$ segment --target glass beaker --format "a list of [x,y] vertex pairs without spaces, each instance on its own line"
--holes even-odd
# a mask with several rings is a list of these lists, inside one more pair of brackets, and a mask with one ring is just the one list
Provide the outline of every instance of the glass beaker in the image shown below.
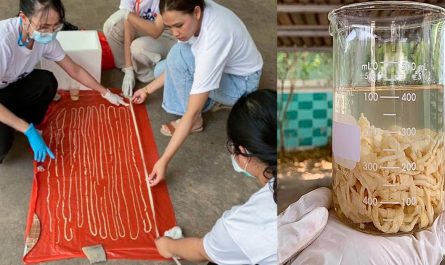
[[333,141],[333,200],[335,212],[341,221],[358,230],[375,234],[390,234],[409,233],[430,227],[441,211],[444,194],[444,95],[445,9],[432,5],[401,1],[378,1],[344,6],[329,13],[330,32],[333,37],[334,79]]

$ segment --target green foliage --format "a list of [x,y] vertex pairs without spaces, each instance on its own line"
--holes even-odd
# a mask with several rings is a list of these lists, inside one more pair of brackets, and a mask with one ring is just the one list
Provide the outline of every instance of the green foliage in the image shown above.
[[333,64],[332,53],[320,52],[279,52],[277,55],[277,68],[278,78],[282,80],[284,79],[305,80],[332,80],[332,74]]

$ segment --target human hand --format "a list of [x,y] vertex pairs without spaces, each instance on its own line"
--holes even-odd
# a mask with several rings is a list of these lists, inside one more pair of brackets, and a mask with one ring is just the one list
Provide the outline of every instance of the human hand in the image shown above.
[[133,93],[133,89],[135,85],[135,77],[133,67],[130,66],[130,67],[123,68],[122,70],[125,74],[122,85],[122,89],[124,96],[129,97],[131,97]]
[[151,173],[149,175],[148,180],[151,187],[156,186],[159,182],[165,178],[165,177],[167,166],[168,165],[161,160],[158,160],[155,164],[153,168]]
[[143,88],[138,90],[134,93],[134,94],[132,98],[132,102],[138,104],[139,104],[143,103],[146,99],[148,95],[145,88]]
[[285,263],[297,255],[305,248],[309,245],[318,237],[325,227],[327,223],[329,214],[328,210],[331,204],[332,193],[330,189],[326,188],[318,188],[318,189],[310,192],[301,197],[298,201],[292,204],[283,212],[278,217],[277,222],[279,243],[278,241],[278,258],[279,264]]
[[[419,264],[438,265],[441,261],[445,252],[445,211],[438,217],[431,228],[410,235],[392,236],[377,236],[363,233],[355,230],[347,226],[338,220],[334,212],[331,210],[327,223],[319,235],[315,235],[300,251],[290,258],[286,264],[361,264],[365,265],[372,264]],[[313,201],[320,196],[320,188],[303,196],[298,202],[305,197],[306,203],[299,203],[300,207],[293,206],[287,209],[288,214],[286,219],[284,219],[285,223],[290,224],[294,216],[303,213],[307,222],[304,226],[300,224],[300,228],[294,235],[308,234],[305,230],[320,230],[321,225],[318,220],[310,216],[317,207],[312,206],[319,203]],[[284,242],[279,243],[288,250],[297,242]],[[280,214],[279,221],[279,236],[281,242],[283,240],[280,233],[280,223],[284,222]],[[282,263],[281,255],[285,253],[280,248],[279,255],[280,263]],[[295,219],[297,224],[302,219]]]
[[117,106],[121,105],[126,106],[130,105],[129,104],[125,102],[123,98],[120,96],[111,92],[111,91],[107,89],[107,91],[104,96],[103,94],[102,97],[106,99],[111,103]]
[[34,159],[38,162],[44,162],[45,159],[47,154],[53,159],[55,158],[54,154],[53,154],[44,141],[42,137],[38,131],[36,129],[33,124],[30,124],[28,128],[24,133],[27,138],[34,153]]
[[170,237],[165,236],[157,239],[155,241],[156,246],[159,253],[159,254],[165,258],[171,258],[173,257],[172,253],[169,252],[169,245],[172,240],[175,240],[170,238]]

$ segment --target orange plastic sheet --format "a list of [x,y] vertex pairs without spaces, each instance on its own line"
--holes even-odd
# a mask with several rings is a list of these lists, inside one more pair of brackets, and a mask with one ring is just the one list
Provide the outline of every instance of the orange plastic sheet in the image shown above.
[[[137,125],[134,124],[130,107],[120,107],[112,106],[97,93],[90,91],[81,91],[79,101],[71,101],[69,93],[62,93],[62,99],[58,102],[53,102],[43,123],[39,127],[43,132],[43,137],[57,158],[53,160],[48,159],[42,164],[35,164],[35,174],[27,223],[24,262],[30,263],[78,257],[85,257],[82,251],[82,247],[101,244],[106,251],[107,259],[163,259],[158,253],[154,243],[157,228],[161,235],[176,224],[174,214],[165,181],[150,190],[146,182],[145,171],[150,172],[158,157],[157,150],[145,106],[133,105]],[[136,134],[136,125],[139,131],[143,151],[142,155]],[[145,158],[146,170],[144,169],[142,156]],[[151,206],[150,192],[154,200]]]

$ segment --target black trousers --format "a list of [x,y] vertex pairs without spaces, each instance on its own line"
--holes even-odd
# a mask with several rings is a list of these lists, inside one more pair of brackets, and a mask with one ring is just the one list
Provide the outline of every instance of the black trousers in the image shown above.
[[[56,79],[52,72],[36,69],[27,76],[15,82],[0,90],[0,103],[10,111],[20,118],[28,122],[36,125],[42,122],[49,105],[54,97],[57,90],[58,84]],[[14,129],[0,122],[0,164],[6,156],[12,145],[14,137]]]

